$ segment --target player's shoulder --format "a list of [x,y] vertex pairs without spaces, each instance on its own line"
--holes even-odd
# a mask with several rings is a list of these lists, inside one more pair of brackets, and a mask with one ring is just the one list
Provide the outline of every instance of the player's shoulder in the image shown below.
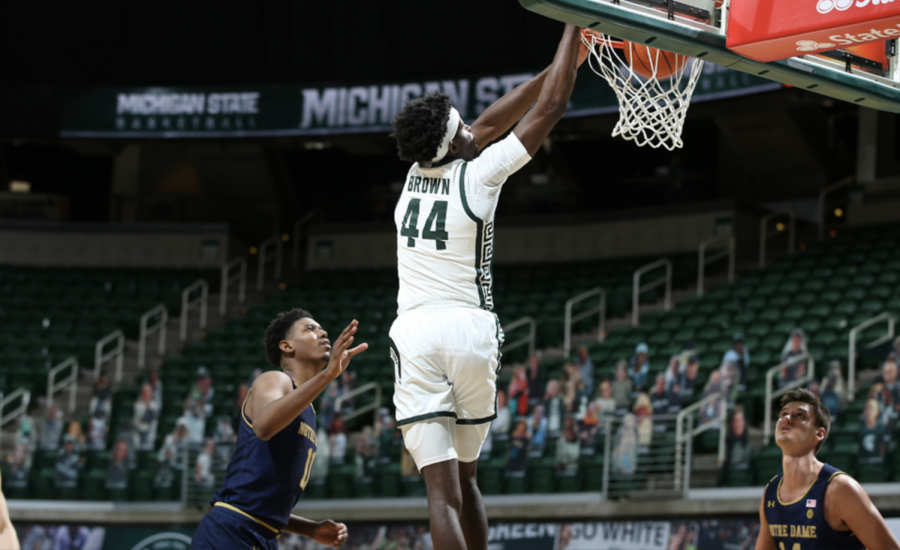
[[841,500],[848,499],[857,499],[865,492],[860,483],[848,474],[841,471],[834,471],[829,478],[828,487],[826,491],[826,496],[830,495]]
[[252,388],[269,389],[284,387],[282,388],[292,389],[293,385],[291,378],[285,373],[282,371],[273,370],[264,372],[253,381]]

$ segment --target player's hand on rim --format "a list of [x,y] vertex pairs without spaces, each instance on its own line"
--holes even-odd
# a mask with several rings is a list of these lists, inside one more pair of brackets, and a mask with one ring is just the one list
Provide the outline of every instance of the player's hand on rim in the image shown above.
[[331,357],[325,371],[333,378],[337,378],[347,367],[352,357],[368,349],[368,343],[363,343],[351,349],[349,347],[354,341],[354,335],[358,328],[358,321],[354,319],[344,330],[333,344],[331,352]]
[[[580,46],[579,54],[577,64],[578,68],[586,61],[590,53],[591,49],[585,44],[583,40]],[[597,36],[601,36],[601,33],[588,29],[581,28],[581,33],[584,37],[590,40],[591,35]]]

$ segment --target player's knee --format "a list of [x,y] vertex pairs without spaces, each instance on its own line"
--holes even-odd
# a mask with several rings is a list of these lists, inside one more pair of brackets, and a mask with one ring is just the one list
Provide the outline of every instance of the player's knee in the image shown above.
[[434,506],[456,510],[458,512],[461,510],[463,502],[463,495],[460,486],[455,486],[446,483],[436,484],[433,489],[429,486],[428,493],[429,502]]

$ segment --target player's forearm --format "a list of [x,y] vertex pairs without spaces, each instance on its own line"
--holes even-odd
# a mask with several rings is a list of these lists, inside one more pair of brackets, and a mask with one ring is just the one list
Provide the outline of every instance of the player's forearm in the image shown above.
[[538,98],[549,70],[549,68],[544,70],[533,78],[517,87],[502,97],[485,110],[472,125],[472,129],[476,142],[480,148],[484,148],[506,132],[528,111]]
[[13,528],[11,524],[7,524],[0,532],[0,548],[12,550],[19,550],[20,546],[15,529]]
[[20,550],[20,546],[15,529],[12,524],[10,519],[6,499],[0,492],[0,549]]
[[534,106],[522,119],[513,131],[530,156],[534,156],[540,148],[553,128],[566,112],[567,105],[573,89],[577,71],[578,56],[581,48],[581,34],[578,28],[572,25],[566,25],[563,37],[560,43],[552,65],[549,69],[537,101]]
[[567,24],[561,41],[538,98],[535,108],[558,113],[561,118],[564,113],[573,89],[577,74],[577,60],[581,43],[581,34],[576,26]]
[[284,528],[284,531],[306,537],[311,538],[314,529],[317,524],[317,522],[292,514],[287,524]]
[[286,427],[309,406],[328,385],[334,379],[323,371],[308,381],[285,395],[266,404],[258,411],[253,419],[253,430],[261,440],[268,440]]

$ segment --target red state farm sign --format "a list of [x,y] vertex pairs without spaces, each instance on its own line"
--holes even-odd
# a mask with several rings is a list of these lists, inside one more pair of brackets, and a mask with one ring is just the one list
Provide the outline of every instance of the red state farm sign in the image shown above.
[[779,60],[811,53],[816,53],[900,37],[900,0],[732,0],[730,5],[726,45],[728,49],[750,59],[766,62]]

